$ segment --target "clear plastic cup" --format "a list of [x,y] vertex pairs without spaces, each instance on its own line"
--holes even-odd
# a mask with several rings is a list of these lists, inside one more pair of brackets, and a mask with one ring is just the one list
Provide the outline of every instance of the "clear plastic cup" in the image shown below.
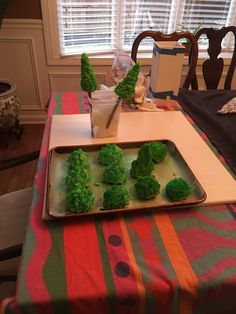
[[113,94],[113,95],[114,96],[110,95],[110,99],[89,99],[92,109],[90,114],[91,122],[91,126],[92,136],[97,138],[110,137],[117,136],[118,132],[120,113],[121,104],[119,104],[117,109],[116,109],[111,121],[109,125],[109,119],[115,106],[117,102],[118,97],[117,96]]

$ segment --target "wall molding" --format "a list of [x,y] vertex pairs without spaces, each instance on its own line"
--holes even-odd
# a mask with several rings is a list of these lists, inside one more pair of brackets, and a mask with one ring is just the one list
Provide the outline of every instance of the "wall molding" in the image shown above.
[[22,107],[22,109],[29,109],[29,110],[37,108],[39,109],[41,108],[40,89],[40,85],[38,79],[37,70],[37,66],[35,60],[35,56],[34,39],[32,38],[19,36],[10,38],[11,37],[4,37],[4,36],[0,38],[0,43],[7,43],[16,44],[16,46],[20,43],[26,44],[28,46],[29,54],[29,59],[31,64],[32,74],[34,86],[36,93],[36,99],[37,103],[33,106],[27,106],[27,108]]
[[30,19],[4,19],[2,25],[2,30],[11,29],[17,29],[15,30],[24,29],[33,29],[42,30],[43,28],[43,24],[42,20]]
[[[49,71],[48,74],[49,76],[50,88],[53,92],[55,89],[54,90],[55,83],[54,83],[56,79],[64,80],[65,81],[67,79],[75,79],[79,84],[81,77],[80,72],[75,73],[71,72],[64,72],[66,71],[61,72]],[[97,81],[101,84],[106,84],[106,80],[107,74],[104,72],[96,72],[96,77]]]

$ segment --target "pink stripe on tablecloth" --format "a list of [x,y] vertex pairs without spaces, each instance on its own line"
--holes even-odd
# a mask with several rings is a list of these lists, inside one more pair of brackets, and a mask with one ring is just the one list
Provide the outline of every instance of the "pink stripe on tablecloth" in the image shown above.
[[66,93],[62,93],[62,114],[79,114],[80,112],[79,105],[79,101],[78,92],[68,92]]

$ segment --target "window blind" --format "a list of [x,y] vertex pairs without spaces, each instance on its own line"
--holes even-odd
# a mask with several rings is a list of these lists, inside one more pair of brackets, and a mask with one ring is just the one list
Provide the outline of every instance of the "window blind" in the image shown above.
[[[136,36],[143,31],[148,29],[168,33],[178,30],[187,30],[193,32],[199,27],[206,27],[221,28],[222,26],[235,25],[236,16],[235,12],[236,6],[236,0],[158,0],[72,0],[57,0],[57,9],[60,43],[61,55],[67,55],[80,54],[84,52],[89,53],[95,53],[108,52],[117,49],[131,50],[130,49]],[[145,39],[140,48],[144,50],[151,49],[153,44],[152,40]],[[230,47],[232,44],[229,38],[225,43],[225,47]]]

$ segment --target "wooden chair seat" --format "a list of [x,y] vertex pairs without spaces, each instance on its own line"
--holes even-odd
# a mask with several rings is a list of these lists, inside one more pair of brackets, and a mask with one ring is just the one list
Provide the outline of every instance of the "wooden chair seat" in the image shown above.
[[27,219],[29,214],[30,207],[32,202],[33,188],[27,188],[20,190],[5,194],[0,196],[0,216],[1,214],[0,225],[1,234],[0,241],[0,261],[1,259],[1,252],[5,252],[11,248],[21,245],[24,241],[27,223]]
[[[16,280],[16,271],[13,276],[7,265],[11,264],[15,260],[20,261],[15,258],[21,256],[22,249],[25,237],[31,203],[32,203],[33,191],[33,187],[24,189],[5,194],[0,196],[0,269],[0,282],[12,280]],[[0,171],[8,169],[25,164],[38,158],[39,156],[39,151],[35,151],[30,153],[29,153],[9,159],[3,160],[0,161]],[[2,265],[4,265],[4,268],[2,272]]]

